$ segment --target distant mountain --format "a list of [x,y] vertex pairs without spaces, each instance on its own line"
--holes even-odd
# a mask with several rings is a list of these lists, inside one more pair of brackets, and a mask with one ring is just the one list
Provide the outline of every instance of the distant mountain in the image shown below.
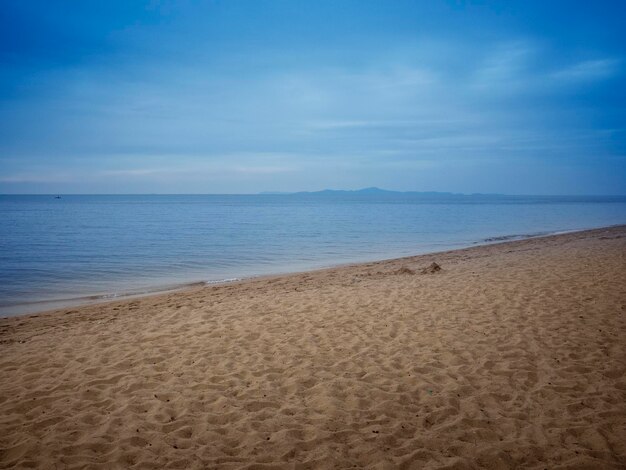
[[295,194],[322,194],[326,195],[337,194],[337,195],[342,194],[388,194],[397,193],[399,192],[386,190],[375,187],[366,188],[355,190],[342,190],[326,189],[319,191],[311,191],[313,192],[306,191],[294,193]]
[[290,193],[295,196],[368,196],[391,197],[412,196],[410,197],[433,198],[441,199],[444,198],[456,199],[463,198],[489,198],[496,197],[500,198],[504,195],[496,194],[470,194],[472,195],[457,193],[428,191],[424,192],[414,191],[397,191],[382,189],[375,186],[356,190],[341,190],[327,189],[319,191],[307,192],[309,191]]
[[454,193],[436,192],[413,192],[415,191],[408,192],[396,191],[383,189],[376,187],[369,187],[356,190],[341,190],[327,189],[319,191],[313,191],[311,192],[307,191],[292,193],[295,194],[309,194],[313,195],[318,194],[324,194],[328,195],[335,194],[339,195],[344,194],[371,195],[391,195],[412,194],[451,195]]
[[476,193],[470,194],[428,191],[424,192],[412,191],[407,192],[387,190],[375,187],[369,187],[356,190],[341,190],[327,189],[319,191],[287,193],[270,192],[260,193],[266,195],[279,195],[287,197],[305,199],[316,199],[321,198],[353,200],[413,202],[442,203],[529,203],[552,203],[556,201],[566,202],[624,202],[626,196],[581,196],[565,195],[561,196],[523,195],[513,195]]

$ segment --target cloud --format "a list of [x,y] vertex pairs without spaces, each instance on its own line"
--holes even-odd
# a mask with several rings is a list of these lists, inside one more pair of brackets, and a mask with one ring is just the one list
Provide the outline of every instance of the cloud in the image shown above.
[[579,83],[607,79],[617,74],[620,70],[621,61],[617,59],[598,59],[596,60],[588,60],[579,62],[556,71],[550,74],[551,78],[560,82]]
[[470,86],[476,90],[493,92],[503,90],[516,91],[525,86],[528,76],[532,74],[531,67],[533,60],[539,52],[537,47],[530,41],[526,40],[506,41],[486,51],[484,59],[476,64],[475,70],[471,73]]
[[[207,155],[191,157],[183,155],[174,156],[170,154],[155,155],[149,160],[130,155],[112,155],[101,159],[97,168],[89,164],[60,171],[55,169],[55,164],[22,165],[23,170],[10,172],[0,176],[0,183],[12,184],[25,183],[70,183],[116,179],[137,180],[166,179],[179,180],[209,177],[214,178],[253,175],[270,175],[294,172],[300,169],[296,164],[303,156],[291,154],[249,153],[245,154]],[[164,164],[156,166],[145,166],[152,160],[160,160]],[[172,158],[177,158],[180,162],[176,165],[171,165]],[[133,166],[137,160],[144,162],[144,166]]]
[[0,183],[9,184],[32,183],[56,183],[63,184],[78,181],[85,178],[87,174],[73,170],[58,172],[42,170],[36,170],[32,171],[26,171],[0,176]]
[[477,63],[470,80],[470,89],[483,93],[513,96],[518,95],[559,93],[563,91],[562,85],[582,86],[593,82],[607,79],[617,75],[620,71],[621,60],[616,58],[599,58],[580,60],[565,64],[560,68],[555,70],[552,64],[561,61],[556,52],[538,42],[527,39],[507,42],[497,45],[485,53],[485,58]]

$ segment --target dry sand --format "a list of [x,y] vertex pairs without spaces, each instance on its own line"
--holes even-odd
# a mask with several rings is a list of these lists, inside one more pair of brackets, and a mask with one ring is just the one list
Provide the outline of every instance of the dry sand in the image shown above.
[[[626,468],[626,226],[264,279],[0,320],[0,467],[79,468],[565,468]],[[421,274],[434,260],[443,267],[439,272]]]

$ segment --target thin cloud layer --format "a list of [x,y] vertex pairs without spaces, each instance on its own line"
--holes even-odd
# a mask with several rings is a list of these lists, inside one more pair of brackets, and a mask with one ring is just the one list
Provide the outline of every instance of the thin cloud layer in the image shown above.
[[[241,193],[383,186],[391,189],[554,194],[622,194],[626,192],[626,146],[624,136],[624,42],[609,41],[580,18],[579,12],[555,3],[548,11],[530,2],[525,10],[458,5],[366,2],[307,5],[305,13],[281,2],[237,2],[238,6],[216,3],[199,7],[173,1],[136,8],[114,3],[106,15],[84,5],[71,16],[40,2],[7,2],[2,18],[11,31],[2,34],[27,38],[14,48],[3,45],[0,114],[0,192],[214,192]],[[557,24],[546,30],[536,18],[548,17],[560,8],[570,22],[579,21],[580,38]],[[615,5],[588,12],[610,29]],[[614,28],[615,38],[625,34]]]

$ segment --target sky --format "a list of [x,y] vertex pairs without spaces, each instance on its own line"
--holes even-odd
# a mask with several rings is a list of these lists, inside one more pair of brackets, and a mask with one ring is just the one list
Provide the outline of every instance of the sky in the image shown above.
[[366,0],[93,1],[3,0],[0,6],[0,193],[245,193],[376,187],[404,191],[445,191],[466,193],[626,195],[626,2],[506,1],[497,2]]

